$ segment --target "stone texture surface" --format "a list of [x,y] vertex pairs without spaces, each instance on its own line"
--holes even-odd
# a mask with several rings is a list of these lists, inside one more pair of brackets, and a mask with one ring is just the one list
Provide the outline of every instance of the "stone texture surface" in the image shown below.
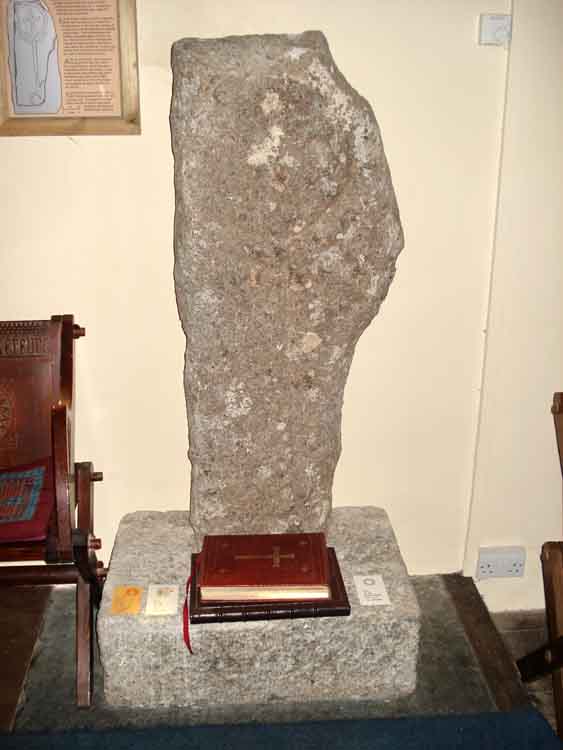
[[346,81],[334,63],[324,36],[318,31],[299,35],[231,37],[220,39],[184,39],[174,44],[172,57],[174,79],[171,118],[176,194],[175,241],[175,281],[178,306],[187,341],[185,380],[192,469],[191,520],[199,537],[206,533],[312,531],[324,528],[331,506],[332,479],[341,448],[341,410],[344,386],[358,338],[377,312],[392,279],[403,240],[397,206],[378,127],[371,106]]
[[[139,512],[126,516],[120,524],[97,624],[101,658],[104,668],[105,697],[108,705],[157,707],[178,706],[189,707],[189,722],[210,722],[265,721],[366,716],[389,701],[408,695],[415,689],[419,630],[419,607],[385,511],[375,508],[334,508],[328,528],[329,541],[336,549],[353,611],[350,617],[198,625],[191,628],[194,656],[190,656],[182,640],[181,607],[189,557],[194,547],[194,537],[187,512]],[[180,585],[177,616],[145,616],[146,590],[149,584]],[[352,576],[377,572],[383,576],[392,606],[368,607],[359,604]],[[111,615],[112,589],[122,584],[136,584],[146,588],[140,615]]]

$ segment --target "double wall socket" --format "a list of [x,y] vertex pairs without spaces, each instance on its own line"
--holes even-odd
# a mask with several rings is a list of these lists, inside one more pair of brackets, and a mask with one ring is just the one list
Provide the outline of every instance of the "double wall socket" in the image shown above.
[[476,579],[484,579],[496,577],[521,577],[524,575],[526,556],[525,548],[521,546],[508,546],[504,547],[481,547],[479,550]]

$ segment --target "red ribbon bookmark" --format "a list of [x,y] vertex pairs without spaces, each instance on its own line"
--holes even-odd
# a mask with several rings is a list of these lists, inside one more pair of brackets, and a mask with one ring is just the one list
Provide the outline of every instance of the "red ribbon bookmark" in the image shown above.
[[[193,655],[193,652],[190,639],[189,622],[190,624],[189,615],[189,603],[190,587],[192,583],[193,572],[191,572],[186,584],[186,595],[183,607],[183,635],[184,641],[191,655]],[[199,567],[199,559],[198,557],[195,567]]]
[[188,606],[189,592],[192,578],[191,574],[187,580],[186,589],[186,595],[183,607],[183,633],[184,641],[191,655],[193,655],[193,651],[191,646],[189,628],[189,610]]

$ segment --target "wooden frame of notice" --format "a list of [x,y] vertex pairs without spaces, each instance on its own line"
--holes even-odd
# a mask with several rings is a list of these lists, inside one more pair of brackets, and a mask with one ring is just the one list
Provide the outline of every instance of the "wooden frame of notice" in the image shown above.
[[10,109],[10,93],[6,80],[6,72],[8,68],[8,52],[0,37],[0,136],[87,135],[133,135],[141,133],[140,117],[137,42],[136,0],[116,0],[118,19],[121,116],[65,117],[34,115],[13,115]]

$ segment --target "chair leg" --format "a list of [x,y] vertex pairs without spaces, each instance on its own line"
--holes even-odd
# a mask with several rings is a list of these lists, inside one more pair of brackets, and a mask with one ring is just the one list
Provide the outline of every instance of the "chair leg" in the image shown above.
[[102,543],[93,537],[93,493],[92,482],[102,480],[101,472],[94,472],[91,462],[75,463],[75,480],[78,528],[73,530],[73,543],[74,561],[80,574],[77,584],[76,597],[76,681],[77,705],[81,707],[91,706],[93,673],[93,608],[99,605],[103,580],[99,575],[98,563],[95,552]]
[[[546,607],[546,612],[549,640],[553,641],[563,634],[563,542],[548,542],[543,545],[541,557],[544,584]],[[553,672],[552,677],[553,690],[558,736],[563,740],[563,667]]]
[[91,706],[92,689],[93,641],[93,607],[91,585],[79,577],[76,589],[76,691],[77,705],[82,708]]

